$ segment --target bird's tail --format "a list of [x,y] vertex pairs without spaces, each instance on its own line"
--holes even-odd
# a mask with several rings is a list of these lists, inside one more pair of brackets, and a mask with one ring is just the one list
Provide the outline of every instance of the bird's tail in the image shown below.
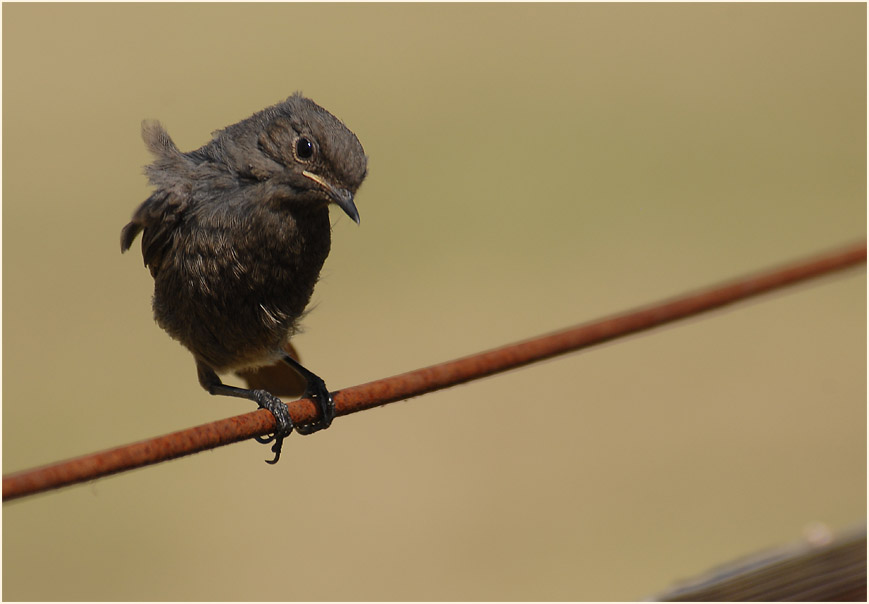
[[[250,389],[257,390],[265,390],[277,396],[299,396],[303,394],[307,385],[306,380],[297,373],[285,362],[280,361],[272,365],[257,368],[235,371],[236,375],[244,380]],[[293,358],[298,361],[299,355],[292,345],[288,342],[284,347],[285,352]]]

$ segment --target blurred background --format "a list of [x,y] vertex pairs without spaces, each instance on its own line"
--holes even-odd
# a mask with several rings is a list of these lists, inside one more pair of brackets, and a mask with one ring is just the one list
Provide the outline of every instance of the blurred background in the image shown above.
[[[300,90],[339,117],[359,136],[370,159],[369,176],[359,192],[360,227],[334,210],[333,247],[297,344],[305,363],[335,390],[545,333],[857,241],[866,235],[866,6],[862,4],[364,5],[324,4],[7,4],[3,5],[3,473],[14,472],[253,410],[245,401],[210,396],[198,386],[192,356],[152,322],[152,281],[138,247],[121,256],[119,232],[149,190],[141,169],[150,159],[138,134],[142,118],[159,118],[183,150],[198,148],[216,131]],[[866,272],[858,268],[669,327],[424,397],[341,418],[326,433],[288,439],[280,465],[268,467],[269,448],[247,442],[3,505],[3,598],[14,600],[597,600],[642,598],[734,557],[796,540],[818,522],[838,532],[866,518]]]

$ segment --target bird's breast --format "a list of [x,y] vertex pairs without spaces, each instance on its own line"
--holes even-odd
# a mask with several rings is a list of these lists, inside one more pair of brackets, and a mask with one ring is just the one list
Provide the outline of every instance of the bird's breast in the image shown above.
[[325,220],[318,216],[261,216],[217,219],[188,225],[184,232],[178,232],[169,269],[160,271],[155,282],[154,312],[159,324],[194,353],[218,371],[252,364],[275,356],[296,328],[296,323],[310,300],[321,269],[330,249],[330,226],[326,209]]

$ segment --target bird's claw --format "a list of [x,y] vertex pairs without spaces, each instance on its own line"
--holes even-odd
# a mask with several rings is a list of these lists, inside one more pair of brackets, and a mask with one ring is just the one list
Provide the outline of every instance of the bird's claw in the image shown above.
[[279,461],[284,438],[290,435],[294,429],[294,425],[289,414],[288,406],[282,400],[268,392],[263,390],[254,391],[256,401],[259,407],[269,411],[275,417],[276,428],[273,435],[266,437],[258,436],[254,439],[263,444],[274,443],[271,449],[275,456],[273,460],[265,460],[270,464],[275,464]]
[[296,431],[302,435],[307,435],[327,428],[330,426],[335,415],[335,406],[334,401],[323,380],[315,375],[309,377],[304,397],[313,400],[319,409],[320,415],[320,419],[315,422],[303,425],[296,426]]
[[320,417],[317,421],[307,424],[295,426],[289,414],[288,406],[279,398],[264,390],[251,390],[254,399],[260,408],[268,410],[274,416],[276,425],[274,434],[267,436],[258,436],[254,438],[261,444],[274,443],[271,450],[275,455],[274,459],[266,463],[273,464],[277,463],[280,458],[283,440],[292,433],[294,429],[301,435],[307,435],[324,429],[330,426],[335,415],[335,406],[334,401],[323,380],[317,376],[305,370],[307,386],[303,397],[313,400],[318,408]]

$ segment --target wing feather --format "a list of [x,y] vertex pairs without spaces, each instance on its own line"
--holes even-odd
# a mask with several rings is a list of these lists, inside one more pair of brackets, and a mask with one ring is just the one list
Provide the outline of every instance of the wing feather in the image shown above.
[[130,222],[121,231],[121,252],[128,250],[137,236],[142,232],[142,251],[145,264],[155,276],[167,251],[171,246],[174,231],[183,221],[191,204],[191,181],[188,175],[194,164],[188,156],[180,152],[160,122],[146,120],[142,125],[142,135],[147,147],[155,157],[154,163],[146,167],[146,173],[157,190],[136,209]]

